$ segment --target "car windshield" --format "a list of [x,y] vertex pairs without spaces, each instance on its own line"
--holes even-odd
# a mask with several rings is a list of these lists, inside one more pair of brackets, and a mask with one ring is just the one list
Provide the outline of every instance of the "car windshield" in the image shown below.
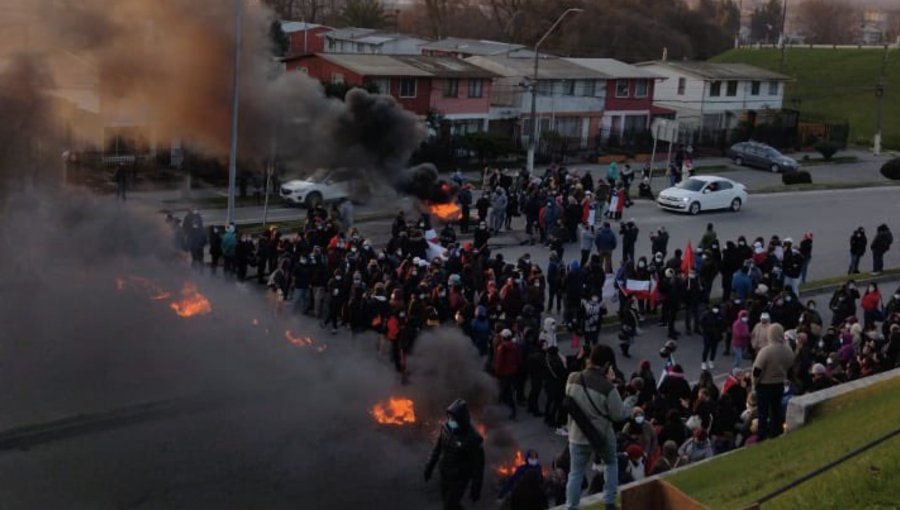
[[316,170],[304,180],[316,183],[321,183],[328,179],[332,177],[329,169],[320,168]]
[[706,183],[705,181],[691,178],[681,182],[677,186],[678,188],[688,190],[688,191],[699,192],[703,188]]

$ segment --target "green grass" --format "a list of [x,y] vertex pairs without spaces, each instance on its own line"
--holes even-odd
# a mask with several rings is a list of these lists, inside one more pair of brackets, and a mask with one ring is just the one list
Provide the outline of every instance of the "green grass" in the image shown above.
[[[876,106],[875,87],[882,63],[883,50],[786,48],[784,73],[796,79],[787,85],[784,107],[836,119],[847,119],[850,124],[850,143],[862,138],[871,141],[875,128],[875,116]],[[779,70],[779,49],[743,49],[731,50],[711,59],[722,62],[742,62],[775,71]],[[889,87],[884,98],[884,134],[883,143],[885,147],[900,148],[900,98],[896,90]],[[886,78],[888,84],[900,83],[900,51],[893,49],[889,51]]]
[[[765,442],[673,475],[666,479],[697,500],[713,509],[731,509],[742,508],[770,492],[837,458],[855,448],[892,430],[900,423],[900,379],[896,378],[834,399],[818,407],[811,423],[776,440]],[[897,508],[897,474],[900,469],[900,436],[897,436],[776,498],[764,505],[763,509],[884,508]]]

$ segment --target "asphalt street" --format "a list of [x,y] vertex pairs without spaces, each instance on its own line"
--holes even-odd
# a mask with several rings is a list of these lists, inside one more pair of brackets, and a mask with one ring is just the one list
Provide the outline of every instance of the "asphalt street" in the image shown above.
[[[339,438],[328,437],[319,452],[304,451],[294,437],[297,418],[284,410],[307,406],[306,393],[299,391],[270,400],[261,399],[236,406],[209,409],[83,434],[32,447],[0,451],[0,471],[3,475],[0,508],[249,508],[295,508],[317,496],[303,483],[312,463],[366,462],[371,452],[359,451],[349,460],[331,452]],[[691,217],[664,212],[648,201],[639,201],[624,214],[626,219],[633,217],[641,230],[636,254],[648,255],[650,231],[664,225],[671,234],[670,251],[699,241],[707,223],[712,221],[721,240],[770,235],[801,237],[806,230],[815,234],[810,280],[840,275],[846,272],[849,233],[862,224],[870,233],[883,221],[894,227],[900,205],[900,188],[880,188],[753,195],[740,213],[714,213]],[[522,449],[537,448],[546,464],[565,447],[565,440],[522,409],[517,420],[509,423],[513,441]],[[657,375],[663,363],[657,352],[664,341],[664,330],[650,322],[635,342],[631,359],[618,359],[622,371],[629,375],[642,359],[649,359]],[[495,250],[511,261],[528,252],[537,263],[546,267],[547,249],[541,246],[521,246],[522,218],[514,221],[514,232],[502,234],[491,240]],[[701,342],[699,336],[683,336],[674,358],[684,366],[690,380],[699,375]],[[390,218],[360,223],[363,233],[380,243],[388,238]],[[427,448],[428,438],[409,437],[404,455],[422,456]],[[344,488],[366,490],[356,479],[320,490],[336,494]],[[719,379],[730,367],[732,358],[719,356],[714,371]],[[616,331],[609,327],[601,332],[601,341],[616,346]],[[480,508],[493,508],[492,487],[486,486]],[[886,267],[900,266],[897,247],[886,256]],[[393,201],[372,206],[393,209],[414,206]],[[809,295],[819,301],[825,320],[827,295]],[[436,488],[433,483],[420,489],[434,500]],[[578,255],[576,245],[569,245],[566,252],[566,261]],[[560,344],[567,354],[574,348],[564,335]],[[263,300],[256,292],[244,293],[240,299]],[[891,292],[898,282],[884,283],[885,292]],[[317,325],[308,326],[315,337],[319,338]],[[340,342],[346,339],[342,334],[327,341]],[[494,457],[488,459],[491,465],[504,460]],[[303,214],[302,210],[290,209],[288,214]],[[872,267],[868,257],[862,268]],[[269,417],[258,422],[254,415]],[[419,471],[408,476],[421,477]]]

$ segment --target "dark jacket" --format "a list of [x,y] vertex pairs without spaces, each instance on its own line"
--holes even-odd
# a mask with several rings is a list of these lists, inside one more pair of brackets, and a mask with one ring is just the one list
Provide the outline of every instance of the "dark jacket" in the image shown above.
[[724,317],[718,313],[713,313],[711,309],[705,312],[701,318],[700,323],[701,330],[704,337],[710,338],[719,341],[723,338],[727,326]]
[[434,468],[437,464],[442,478],[460,481],[471,480],[471,492],[473,496],[480,495],[482,485],[485,460],[483,446],[483,439],[472,425],[466,402],[460,399],[456,399],[447,410],[447,414],[455,419],[458,424],[458,428],[452,429],[445,423],[441,428],[440,434],[426,464],[425,471],[425,479],[429,479]]
[[616,234],[609,228],[600,228],[595,239],[595,244],[599,252],[600,251],[612,251],[616,249],[617,243]]

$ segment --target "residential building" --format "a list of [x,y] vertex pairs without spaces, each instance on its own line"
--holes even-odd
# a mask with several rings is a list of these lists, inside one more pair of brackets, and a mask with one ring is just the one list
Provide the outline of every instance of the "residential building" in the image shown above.
[[451,135],[487,130],[494,73],[456,58],[410,55],[338,54],[323,53],[314,55],[299,56],[285,60],[287,70],[306,72],[317,80],[359,86],[376,86],[379,92],[391,95],[401,106],[423,118],[432,113],[439,113],[448,124]]
[[538,140],[545,132],[556,132],[570,143],[584,148],[600,133],[607,89],[604,74],[561,58],[541,55],[537,83],[533,84],[534,62],[533,57],[510,55],[470,56],[466,61],[500,75],[495,79],[491,101],[491,129],[516,135],[523,144],[527,144],[532,131],[531,106],[532,91],[536,90],[536,113],[538,120]]
[[422,53],[420,47],[427,43],[427,40],[403,34],[384,32],[373,29],[348,27],[331,31],[322,34],[324,41],[323,53],[379,54],[388,55],[418,55]]
[[292,21],[281,21],[281,29],[285,33],[289,40],[289,48],[287,53],[290,55],[301,54],[320,53],[324,51],[324,41],[323,34],[333,31],[333,28],[322,25],[312,23]]
[[465,58],[473,56],[489,56],[515,53],[520,57],[522,52],[533,54],[524,45],[485,40],[480,40],[449,37],[440,40],[427,43],[421,47],[422,54],[436,56],[453,56],[457,58]]
[[605,78],[605,101],[603,115],[601,121],[601,139],[606,142],[610,137],[620,141],[625,136],[640,134],[647,131],[654,116],[675,114],[673,110],[654,106],[654,94],[656,82],[666,79],[661,75],[644,68],[638,67],[610,58],[571,58],[567,61],[602,74]]
[[785,75],[742,63],[719,63],[699,61],[655,61],[637,64],[637,66],[665,77],[665,81],[657,82],[655,92],[655,105],[674,110],[676,119],[703,131],[730,130],[736,127],[739,121],[747,120],[753,123],[757,114],[782,109],[785,83],[792,79]]

